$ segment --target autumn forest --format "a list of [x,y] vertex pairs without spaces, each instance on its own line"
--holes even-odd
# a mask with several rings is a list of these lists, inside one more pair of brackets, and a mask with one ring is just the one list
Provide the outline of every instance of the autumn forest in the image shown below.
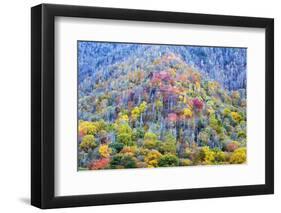
[[120,169],[210,165],[241,164],[247,161],[247,117],[246,112],[247,100],[246,87],[247,49],[243,48],[211,47],[174,45],[138,44],[82,41],[78,41],[77,45],[78,71],[78,139],[77,143],[78,159],[78,170]]

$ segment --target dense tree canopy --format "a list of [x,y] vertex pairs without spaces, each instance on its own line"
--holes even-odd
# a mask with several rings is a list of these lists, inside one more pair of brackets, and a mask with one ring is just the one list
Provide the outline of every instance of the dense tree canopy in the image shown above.
[[240,48],[227,48],[128,44],[89,42],[78,42],[78,116],[79,120],[78,135],[78,165],[80,169],[104,169],[141,168],[221,164],[240,164],[246,161],[246,64],[246,49]]

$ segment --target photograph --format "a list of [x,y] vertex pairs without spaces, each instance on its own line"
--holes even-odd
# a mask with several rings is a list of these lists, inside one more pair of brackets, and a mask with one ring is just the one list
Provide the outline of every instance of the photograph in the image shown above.
[[78,40],[77,45],[77,132],[77,171],[93,170],[166,167],[220,165],[247,164],[247,47],[230,47],[216,46],[153,44]]
[[[243,14],[235,15],[208,12],[198,13],[190,11],[137,9],[122,7],[106,7],[54,4],[44,3],[31,7],[31,194],[31,204],[41,209],[184,200],[274,194],[274,18],[268,18]],[[224,209],[232,205],[227,202]]]
[[281,63],[278,59],[281,52],[281,14],[279,1],[247,1],[243,0],[181,1],[108,0],[104,1],[46,0],[12,0],[1,2],[1,76],[0,81],[1,101],[1,144],[0,213],[40,213],[47,209],[46,213],[159,213],[260,213],[281,212],[281,141],[281,82]]

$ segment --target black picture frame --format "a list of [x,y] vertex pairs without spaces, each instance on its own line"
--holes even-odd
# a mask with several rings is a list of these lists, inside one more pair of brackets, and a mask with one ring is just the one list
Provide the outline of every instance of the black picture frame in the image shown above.
[[[46,4],[42,4],[31,8],[31,124],[31,204],[42,209],[53,208],[98,205],[130,203],[148,202],[205,198],[213,198],[233,196],[244,196],[251,195],[270,194],[274,193],[274,20],[269,18],[262,18],[231,16],[200,14],[156,11],[105,8],[99,7],[73,6]],[[259,185],[231,186],[208,188],[170,190],[104,194],[63,196],[57,197],[54,195],[55,183],[54,159],[55,141],[55,87],[54,83],[55,73],[54,62],[55,58],[54,33],[54,21],[57,16],[69,17],[92,18],[154,22],[191,24],[259,28],[265,29],[266,35],[265,62],[266,107],[265,150],[265,184]]]

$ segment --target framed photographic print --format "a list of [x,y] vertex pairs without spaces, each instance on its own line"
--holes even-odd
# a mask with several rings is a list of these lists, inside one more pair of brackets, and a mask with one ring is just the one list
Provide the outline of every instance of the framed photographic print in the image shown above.
[[274,188],[274,20],[269,18],[260,18],[138,10],[43,4],[31,8],[31,42],[32,57],[31,69],[32,109],[31,204],[41,208],[51,208],[145,202],[267,194],[273,194]]

